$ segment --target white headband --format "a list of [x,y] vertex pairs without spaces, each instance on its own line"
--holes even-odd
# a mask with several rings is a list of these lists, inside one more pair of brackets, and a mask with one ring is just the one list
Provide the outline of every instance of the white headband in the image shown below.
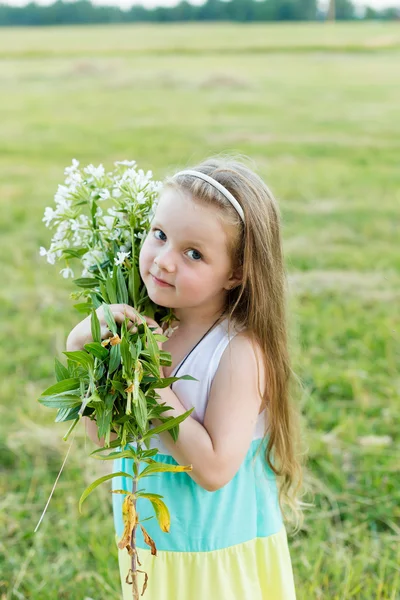
[[185,174],[194,176],[200,178],[214,186],[217,189],[227,198],[236,210],[240,216],[243,222],[245,222],[244,213],[242,208],[239,203],[235,198],[224,186],[214,179],[207,175],[199,171],[191,170],[184,170],[175,174],[172,178]]

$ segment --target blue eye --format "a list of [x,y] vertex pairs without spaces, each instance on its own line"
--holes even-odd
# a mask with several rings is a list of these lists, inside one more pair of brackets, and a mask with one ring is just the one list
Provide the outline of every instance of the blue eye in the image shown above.
[[157,231],[158,232],[162,234],[166,238],[165,234],[159,229],[155,229],[154,231],[154,235],[156,238],[157,239],[161,241],[166,241],[164,240],[163,240],[156,236]]
[[202,259],[202,255],[196,250],[189,250],[189,252],[193,252],[196,253],[198,258],[193,257],[194,260],[197,261]]

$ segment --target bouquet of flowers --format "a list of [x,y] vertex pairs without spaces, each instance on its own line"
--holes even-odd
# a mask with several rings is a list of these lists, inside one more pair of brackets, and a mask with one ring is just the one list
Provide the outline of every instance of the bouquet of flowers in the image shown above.
[[[119,547],[128,551],[131,557],[131,567],[126,580],[132,584],[133,598],[139,598],[137,576],[139,560],[135,542],[136,527],[140,525],[146,542],[155,556],[157,551],[154,543],[142,525],[136,510],[136,499],[147,498],[152,504],[161,529],[168,533],[170,525],[169,511],[162,498],[138,488],[138,481],[157,472],[168,471],[182,472],[191,470],[191,466],[167,465],[154,460],[158,450],[149,446],[151,437],[168,430],[174,441],[178,437],[179,425],[192,411],[175,418],[162,416],[170,407],[158,402],[157,390],[179,379],[194,379],[189,376],[164,378],[160,376],[160,365],[171,366],[171,355],[161,349],[159,343],[167,340],[174,317],[170,309],[155,305],[148,296],[139,273],[138,258],[141,245],[147,234],[162,183],[152,180],[152,171],[137,170],[135,161],[117,161],[113,171],[106,173],[103,166],[89,165],[80,170],[78,161],[73,158],[72,165],[65,169],[65,184],[59,186],[54,198],[56,208],[46,207],[43,220],[48,228],[56,228],[49,249],[40,248],[40,253],[51,265],[62,259],[66,265],[60,272],[64,278],[74,277],[71,262],[80,263],[81,272],[74,282],[78,289],[70,295],[77,303],[74,307],[81,313],[90,316],[92,340],[79,350],[65,352],[66,365],[55,358],[55,374],[57,382],[42,393],[39,402],[45,406],[58,409],[55,422],[73,421],[63,440],[66,440],[83,415],[97,422],[99,439],[104,437],[105,447],[117,450],[104,455],[101,448],[91,453],[93,457],[105,460],[132,458],[134,476],[120,472],[104,476],[93,482],[83,493],[79,502],[80,511],[84,500],[97,486],[113,477],[123,475],[132,479],[132,492],[114,490],[126,495],[123,505],[124,531]],[[118,325],[108,305],[115,303],[130,305],[136,310],[138,319],[137,327],[129,329],[126,320]],[[103,340],[97,311],[101,306],[111,335]],[[155,319],[165,327],[164,334],[156,333],[143,316]],[[153,419],[161,420],[161,425],[152,427]],[[146,573],[142,596],[146,588],[148,578]],[[110,442],[111,432],[118,437]]]

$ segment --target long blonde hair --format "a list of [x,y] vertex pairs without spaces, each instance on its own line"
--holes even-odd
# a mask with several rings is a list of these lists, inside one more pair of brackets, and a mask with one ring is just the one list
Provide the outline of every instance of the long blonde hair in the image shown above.
[[297,529],[303,519],[297,498],[302,482],[302,468],[298,451],[299,439],[298,415],[291,401],[291,384],[297,378],[291,369],[287,335],[286,300],[286,277],[280,231],[280,212],[276,201],[264,181],[251,169],[234,157],[223,155],[214,155],[197,165],[188,168],[200,171],[214,178],[231,192],[243,208],[245,219],[245,226],[233,206],[221,193],[208,183],[198,178],[182,175],[174,179],[165,177],[164,186],[188,192],[195,201],[216,205],[223,222],[235,225],[228,249],[234,266],[243,268],[243,282],[227,294],[227,312],[229,319],[245,328],[248,335],[259,344],[264,358],[266,377],[266,387],[262,394],[267,421],[267,430],[264,440],[268,439],[265,454],[266,462],[276,475],[279,488],[279,499],[282,511],[286,517],[294,517]]

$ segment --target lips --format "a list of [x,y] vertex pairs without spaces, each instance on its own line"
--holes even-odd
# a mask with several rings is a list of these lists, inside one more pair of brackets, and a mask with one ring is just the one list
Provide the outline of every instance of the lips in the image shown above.
[[158,278],[151,273],[150,273],[153,278],[155,281],[163,284],[166,285],[173,287],[172,284],[170,284],[167,282],[159,278]]

